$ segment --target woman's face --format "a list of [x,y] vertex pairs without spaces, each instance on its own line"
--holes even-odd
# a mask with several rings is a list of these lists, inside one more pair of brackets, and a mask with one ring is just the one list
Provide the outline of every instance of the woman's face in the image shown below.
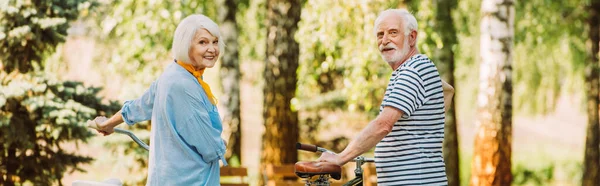
[[199,69],[210,68],[214,66],[218,58],[219,54],[219,43],[218,38],[209,33],[206,29],[200,29],[196,31],[196,32],[194,37],[190,48],[189,55],[191,61],[190,63],[194,66]]

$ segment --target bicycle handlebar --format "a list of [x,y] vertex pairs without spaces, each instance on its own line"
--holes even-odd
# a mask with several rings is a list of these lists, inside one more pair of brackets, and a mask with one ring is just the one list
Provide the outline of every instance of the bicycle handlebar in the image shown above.
[[117,133],[123,134],[127,135],[139,145],[146,150],[149,151],[149,146],[146,144],[130,131],[118,128],[116,128],[113,130]]
[[308,144],[297,143],[296,146],[297,149],[307,151],[313,152],[317,152],[318,151],[318,147],[316,145],[312,145]]
[[[113,132],[127,135],[135,142],[143,148],[148,151],[149,151],[149,146],[146,144],[130,131],[118,128],[115,128]],[[98,130],[98,127],[95,121],[89,120],[87,122],[87,127]]]
[[334,152],[327,149],[316,146],[317,145],[307,144],[297,143],[296,146],[297,149],[306,151],[315,152],[328,152],[336,154]]

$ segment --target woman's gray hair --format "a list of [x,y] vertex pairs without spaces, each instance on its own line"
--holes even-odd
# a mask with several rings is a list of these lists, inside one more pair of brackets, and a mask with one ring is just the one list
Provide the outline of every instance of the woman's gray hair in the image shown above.
[[387,9],[389,10],[382,11],[379,15],[375,21],[374,28],[375,36],[377,33],[378,27],[381,22],[383,17],[391,13],[398,15],[404,19],[404,22],[402,23],[404,27],[403,31],[405,36],[409,34],[412,30],[417,31],[418,27],[418,24],[416,19],[411,13],[404,9]]
[[218,25],[213,21],[209,18],[201,14],[195,14],[186,17],[180,22],[175,31],[172,45],[172,49],[173,57],[177,60],[186,63],[190,64],[189,51],[192,43],[196,32],[200,29],[206,29],[209,33],[218,38],[219,42],[219,51],[222,52],[225,46],[224,41],[220,37],[220,33]]

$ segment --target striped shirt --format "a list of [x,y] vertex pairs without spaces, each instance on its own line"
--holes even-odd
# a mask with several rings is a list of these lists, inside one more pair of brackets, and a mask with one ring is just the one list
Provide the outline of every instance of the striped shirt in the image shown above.
[[400,110],[404,113],[394,125],[393,130],[376,145],[375,154],[378,185],[448,185],[442,153],[442,144],[444,137],[444,101],[442,83],[437,69],[432,61],[426,55],[416,54],[409,59],[393,72],[388,85],[380,109],[380,113],[386,105]]

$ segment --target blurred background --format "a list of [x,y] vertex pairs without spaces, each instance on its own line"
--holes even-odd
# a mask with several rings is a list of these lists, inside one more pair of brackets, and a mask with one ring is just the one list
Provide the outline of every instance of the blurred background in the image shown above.
[[[466,0],[218,0],[1,0],[0,5],[0,180],[0,185],[70,185],[75,180],[102,180],[115,177],[130,185],[144,185],[147,172],[148,153],[124,135],[116,134],[104,137],[85,127],[85,121],[100,115],[112,116],[125,100],[138,98],[172,61],[170,50],[174,31],[178,23],[189,14],[205,14],[220,25],[226,47],[216,67],[206,70],[204,79],[213,87],[224,123],[223,138],[228,141],[228,158],[231,166],[247,168],[248,175],[242,181],[251,185],[262,185],[268,182],[267,168],[271,165],[290,165],[297,161],[316,159],[318,155],[295,151],[295,142],[311,143],[339,152],[370,120],[375,118],[392,70],[380,57],[373,28],[378,13],[389,8],[404,8],[413,13],[419,22],[418,47],[434,61],[444,79],[454,86],[456,92],[451,111],[447,113],[444,153],[450,185],[491,185],[480,180],[496,180],[494,185],[600,185],[599,170],[598,57],[600,3],[595,0],[530,0],[526,1]],[[151,122],[131,126],[121,125],[149,143]],[[345,179],[352,178],[352,166],[348,164]],[[364,156],[373,157],[372,150]]]

